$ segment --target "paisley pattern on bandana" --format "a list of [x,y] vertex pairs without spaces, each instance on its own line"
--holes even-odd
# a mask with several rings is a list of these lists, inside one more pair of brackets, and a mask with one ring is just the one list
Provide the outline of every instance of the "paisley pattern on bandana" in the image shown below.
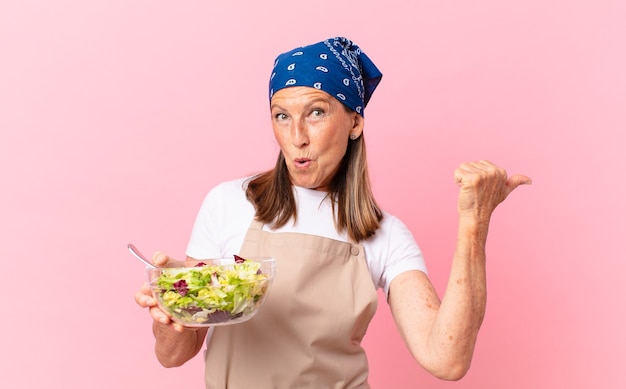
[[363,111],[370,99],[373,92],[382,78],[382,74],[365,53],[355,44],[350,40],[344,37],[335,37],[308,46],[300,47],[279,55],[275,61],[269,84],[269,94],[270,102],[274,93],[283,88],[294,86],[303,86],[310,87],[325,91],[359,114],[364,115]]

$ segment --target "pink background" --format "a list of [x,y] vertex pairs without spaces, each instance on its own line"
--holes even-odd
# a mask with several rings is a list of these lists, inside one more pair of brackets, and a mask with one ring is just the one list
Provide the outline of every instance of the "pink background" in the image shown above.
[[489,159],[516,173],[531,175],[534,185],[518,189],[495,213],[488,243],[489,301],[472,368],[462,381],[448,384],[428,376],[406,353],[383,301],[366,338],[373,388],[621,388],[625,386],[625,230],[626,63],[626,3],[622,1],[499,0],[419,2],[400,0],[291,2],[274,0],[241,2],[130,0],[3,1],[0,7],[0,192],[2,283],[0,386],[7,388],[202,388],[202,360],[199,356],[181,368],[167,370],[156,364],[148,314],[137,307],[132,297],[144,278],[143,267],[124,248],[131,241],[148,253],[158,249],[182,257],[195,215],[206,192],[216,183],[271,167],[277,151],[270,129],[267,100],[267,78],[276,53],[339,34],[353,38],[386,74],[367,111],[366,132],[374,187],[381,205],[408,223],[425,253],[434,285],[443,294],[455,241],[456,190],[451,173],[464,160]]

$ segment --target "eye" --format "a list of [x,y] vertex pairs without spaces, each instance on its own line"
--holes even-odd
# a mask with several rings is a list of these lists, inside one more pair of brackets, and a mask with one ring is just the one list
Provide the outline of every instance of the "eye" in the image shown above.
[[287,117],[287,115],[283,113],[278,113],[274,115],[274,117],[275,119],[280,121],[281,120],[285,120]]
[[311,116],[316,117],[322,117],[324,115],[324,111],[321,109],[315,109],[311,111]]

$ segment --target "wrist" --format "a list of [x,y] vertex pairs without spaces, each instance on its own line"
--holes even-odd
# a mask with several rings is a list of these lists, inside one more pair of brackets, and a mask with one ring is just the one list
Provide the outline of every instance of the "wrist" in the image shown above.
[[478,218],[472,215],[459,215],[458,234],[458,240],[457,245],[468,249],[473,252],[478,249],[479,250],[484,251],[486,244],[489,227],[489,219]]
[[460,227],[468,230],[478,232],[476,233],[484,232],[486,233],[489,227],[490,221],[490,215],[486,216],[480,216],[473,213],[459,213],[458,221]]

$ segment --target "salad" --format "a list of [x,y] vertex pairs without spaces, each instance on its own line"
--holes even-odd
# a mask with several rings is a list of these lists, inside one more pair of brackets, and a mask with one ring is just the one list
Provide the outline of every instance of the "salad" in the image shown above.
[[201,262],[192,268],[164,268],[160,270],[160,274],[152,283],[157,299],[172,315],[176,319],[187,325],[198,325],[231,321],[245,316],[253,312],[268,288],[270,275],[262,273],[260,262],[245,259],[234,255],[235,262],[231,264],[211,265]]

